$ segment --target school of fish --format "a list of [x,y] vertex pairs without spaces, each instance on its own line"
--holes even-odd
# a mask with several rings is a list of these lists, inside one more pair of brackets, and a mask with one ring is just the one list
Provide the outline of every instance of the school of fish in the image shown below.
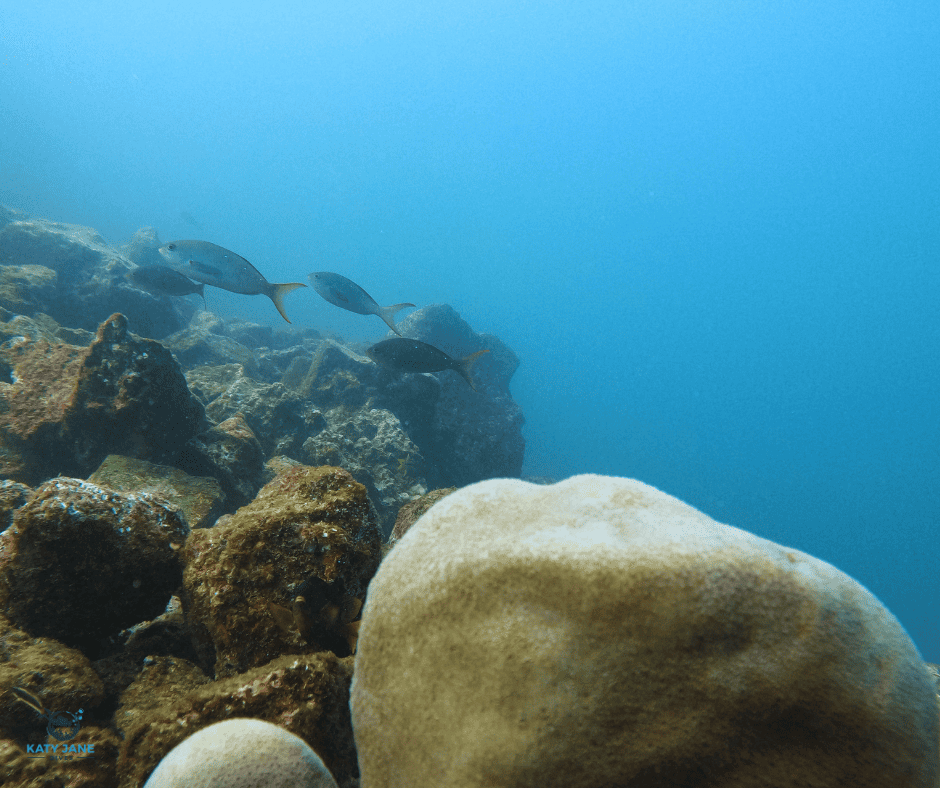
[[[204,286],[208,285],[243,295],[265,295],[270,298],[283,319],[290,323],[283,305],[283,297],[293,290],[308,285],[301,283],[270,283],[248,260],[233,252],[210,242],[195,240],[181,240],[168,243],[157,250],[167,265],[138,266],[127,274],[127,279],[141,289],[157,295],[182,296],[197,293],[205,299]],[[325,301],[355,314],[379,316],[397,336],[375,344],[365,352],[372,361],[397,372],[424,373],[452,370],[458,374],[476,391],[470,372],[471,367],[487,350],[481,350],[459,360],[429,344],[402,336],[394,321],[394,315],[403,308],[416,306],[407,302],[386,306],[379,305],[362,287],[340,274],[331,272],[313,272],[308,277],[313,288]]]

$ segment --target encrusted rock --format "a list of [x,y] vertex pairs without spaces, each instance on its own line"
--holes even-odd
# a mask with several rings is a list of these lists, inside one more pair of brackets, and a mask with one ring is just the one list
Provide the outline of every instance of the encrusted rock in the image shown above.
[[118,455],[109,455],[88,479],[89,483],[96,484],[120,493],[143,493],[167,503],[179,511],[190,528],[210,527],[223,512],[224,494],[218,481],[211,476],[192,476],[178,469]]
[[361,599],[380,559],[380,532],[364,487],[341,468],[300,466],[286,471],[264,487],[253,502],[209,529],[193,531],[186,543],[183,603],[198,653],[204,665],[222,677],[265,663],[279,654],[330,649],[348,652],[348,634],[342,630],[359,610],[354,600]]
[[189,387],[206,404],[206,415],[219,423],[240,412],[260,442],[267,456],[283,454],[299,459],[302,455],[301,447],[305,438],[325,426],[318,411],[280,383],[266,384],[248,377],[243,366],[238,363],[214,367],[202,366],[188,372],[186,376]]
[[582,475],[549,487],[494,479],[456,491],[430,509],[389,552],[371,584],[360,631],[351,704],[363,788],[437,788],[479,785],[495,787],[704,786],[852,786],[856,788],[935,788],[938,775],[938,710],[932,678],[901,625],[864,587],[825,562],[714,521],[676,499],[634,480]]
[[424,479],[427,465],[418,448],[409,438],[397,417],[389,411],[372,408],[345,413],[341,408],[328,413],[332,425],[305,441],[303,447],[306,461],[312,465],[336,465],[348,471],[367,488],[370,499],[376,508],[383,534],[390,532],[399,508],[416,496],[424,494],[427,489]]
[[13,265],[0,266],[0,305],[18,314],[31,315],[39,311],[52,298],[57,277],[56,272],[43,266],[33,265],[14,266]]
[[56,475],[88,476],[108,454],[121,454],[171,465],[188,439],[204,426],[204,414],[201,405],[188,391],[182,372],[167,350],[155,341],[134,338],[127,330],[127,319],[117,313],[100,325],[94,342],[88,348],[38,341],[6,342],[0,349],[0,356],[12,370],[10,384],[0,384],[1,442],[16,452],[21,465],[8,467],[6,474],[29,485]]
[[93,657],[98,651],[101,638],[161,613],[182,578],[179,556],[189,530],[176,512],[146,496],[119,494],[78,479],[58,478],[38,487],[29,501],[15,512],[10,540],[3,546],[10,554],[0,578],[0,602],[7,597],[10,619],[35,637],[50,636]]
[[231,512],[251,501],[263,484],[264,464],[264,453],[260,443],[239,412],[189,441],[177,461],[177,466],[194,476],[211,476],[219,482],[226,497],[226,511]]
[[388,546],[392,547],[408,530],[422,516],[436,503],[456,491],[456,487],[433,490],[413,500],[401,507],[388,541]]
[[4,645],[0,654],[0,728],[21,727],[41,735],[41,742],[45,742],[46,721],[32,707],[18,700],[8,690],[13,686],[25,689],[41,701],[47,709],[75,712],[79,709],[91,710],[98,706],[104,698],[104,687],[88,659],[78,650],[70,648],[51,638],[35,638],[15,626],[0,614],[0,641]]
[[68,326],[92,329],[110,314],[121,312],[130,316],[134,330],[141,335],[160,337],[179,329],[182,322],[181,315],[167,299],[157,299],[134,288],[126,281],[125,276],[131,266],[129,261],[108,245],[97,232],[89,228],[41,220],[28,220],[9,223],[0,230],[0,264],[16,266],[42,266],[56,273],[55,287],[41,294],[35,306]]
[[332,654],[324,652],[317,654],[279,657],[269,663],[233,677],[204,684],[184,670],[185,684],[176,683],[182,667],[178,661],[154,660],[125,694],[115,722],[125,735],[117,768],[123,785],[140,785],[166,754],[194,732],[221,720],[248,717],[266,720],[302,738],[321,758],[341,785],[348,785],[358,772],[349,716],[348,693],[352,672],[351,659],[338,659]]
[[189,325],[184,329],[164,338],[163,342],[183,367],[188,370],[203,366],[215,366],[233,363],[241,364],[250,373],[257,372],[257,359],[255,353],[227,334],[227,328],[221,319],[209,312],[200,312],[194,316]]
[[10,525],[14,512],[25,503],[33,492],[28,486],[7,479],[0,482],[0,533]]

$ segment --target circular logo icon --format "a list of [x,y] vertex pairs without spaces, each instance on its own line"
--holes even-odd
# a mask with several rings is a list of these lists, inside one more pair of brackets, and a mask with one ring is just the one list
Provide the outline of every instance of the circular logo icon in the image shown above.
[[79,732],[82,712],[81,710],[77,714],[66,712],[54,712],[50,713],[47,719],[47,733],[52,737],[59,741],[68,741],[74,738]]

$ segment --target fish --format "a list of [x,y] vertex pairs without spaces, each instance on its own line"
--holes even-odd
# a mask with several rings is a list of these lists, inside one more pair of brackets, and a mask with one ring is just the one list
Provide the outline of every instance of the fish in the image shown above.
[[140,266],[131,270],[126,274],[126,278],[139,288],[156,295],[164,295],[183,296],[195,293],[200,294],[205,302],[204,284],[195,282],[173,269],[163,265],[154,265],[150,266]]
[[385,307],[380,306],[364,289],[344,276],[330,272],[313,272],[309,276],[313,289],[329,303],[352,312],[365,315],[373,314],[379,316],[396,334],[401,335],[394,323],[393,317],[396,312],[406,307],[415,307],[413,303],[402,303]]
[[469,373],[472,366],[478,358],[490,350],[483,349],[461,359],[455,359],[432,345],[414,339],[402,338],[390,338],[372,346],[365,351],[367,356],[375,362],[395,371],[417,373],[436,372],[448,369],[455,371],[463,377],[474,391],[476,390]]
[[282,304],[283,296],[296,288],[308,286],[302,283],[289,283],[277,284],[268,282],[262,274],[244,258],[233,252],[210,242],[194,240],[182,240],[171,242],[159,248],[159,252],[171,267],[188,278],[239,294],[250,295],[264,294],[270,298],[284,320],[290,323]]

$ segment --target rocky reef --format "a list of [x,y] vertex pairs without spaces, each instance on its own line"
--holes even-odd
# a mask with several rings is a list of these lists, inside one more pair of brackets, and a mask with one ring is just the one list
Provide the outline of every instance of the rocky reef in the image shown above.
[[401,332],[459,357],[487,349],[473,369],[476,392],[456,373],[402,374],[375,365],[361,345],[306,329],[277,330],[198,311],[193,302],[139,291],[125,276],[134,265],[155,263],[156,233],[145,229],[121,250],[110,247],[92,230],[33,219],[0,208],[0,780],[4,787],[117,788],[194,784],[209,769],[228,785],[293,784],[346,788],[623,785],[683,787],[837,785],[935,788],[938,757],[937,681],[894,618],[864,588],[821,561],[721,524],[639,481],[586,476],[551,485],[520,482],[523,417],[508,390],[519,360],[498,338],[476,333],[447,305],[426,306],[399,322]]
[[403,375],[379,367],[363,353],[364,347],[306,329],[277,330],[241,321],[226,322],[209,312],[197,312],[193,300],[154,295],[136,287],[126,276],[136,265],[155,263],[159,241],[153,229],[142,230],[120,250],[111,247],[91,229],[24,217],[3,209],[0,222],[0,476],[32,486],[60,475],[87,479],[109,455],[141,460],[216,480],[224,494],[220,514],[249,503],[267,479],[262,469],[266,460],[280,455],[302,464],[341,466],[365,486],[385,534],[390,533],[400,506],[432,489],[521,474],[524,449],[522,412],[509,393],[509,382],[519,363],[514,353],[494,336],[475,333],[450,306],[438,304],[422,308],[400,322],[402,334],[433,344],[455,357],[489,351],[475,366],[476,393],[454,372]]
[[[154,264],[159,240],[149,228],[118,250],[92,230],[0,211],[0,634],[0,707],[0,770],[9,785],[139,786],[164,755],[197,728],[235,716],[264,718],[299,736],[317,751],[341,786],[355,786],[358,772],[349,719],[348,695],[362,603],[400,508],[437,487],[520,473],[523,458],[522,415],[507,388],[519,359],[495,337],[477,334],[447,305],[428,306],[411,316],[402,330],[436,343],[455,357],[486,349],[490,353],[475,366],[476,393],[454,372],[405,375],[378,368],[361,346],[309,329],[276,330],[199,311],[195,301],[138,290],[126,275],[135,265]],[[59,748],[51,720],[73,713],[79,732]]]

